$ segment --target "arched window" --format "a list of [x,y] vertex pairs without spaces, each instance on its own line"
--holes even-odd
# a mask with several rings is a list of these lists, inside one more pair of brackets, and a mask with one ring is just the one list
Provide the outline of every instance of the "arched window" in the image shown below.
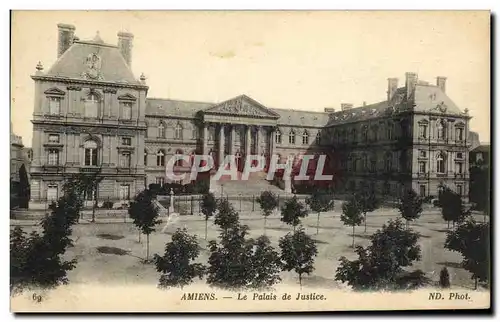
[[97,118],[98,116],[99,103],[100,101],[98,96],[96,93],[92,93],[87,96],[87,97],[85,101],[84,112],[84,116],[90,118]]
[[181,124],[179,123],[177,123],[175,127],[175,131],[174,138],[178,140],[181,140],[183,136],[182,133],[183,135],[183,129]]
[[439,152],[436,158],[437,167],[436,165],[437,173],[441,174],[445,173],[446,167],[445,168],[446,160],[444,153]]
[[182,166],[183,164],[183,160],[179,158],[185,153],[180,149],[177,149],[175,152],[175,156],[176,160],[174,164],[174,166]]
[[157,166],[165,166],[165,152],[163,150],[159,150],[156,155],[157,155]]
[[446,125],[444,120],[439,120],[437,124],[437,133],[438,139],[446,139]]
[[304,145],[309,143],[309,135],[306,129],[303,133],[302,138],[302,144],[304,144]]
[[97,166],[98,164],[98,146],[96,142],[92,140],[89,140],[84,143],[84,158],[85,158],[84,162],[85,166]]
[[295,144],[295,133],[292,129],[289,133],[289,144]]
[[159,122],[161,123],[158,126],[158,137],[161,138],[165,138],[165,126],[163,122]]
[[147,150],[144,150],[144,165],[147,166],[148,160],[148,154]]
[[276,130],[275,137],[275,143],[280,144],[281,144],[282,140],[281,130],[280,132],[280,130]]

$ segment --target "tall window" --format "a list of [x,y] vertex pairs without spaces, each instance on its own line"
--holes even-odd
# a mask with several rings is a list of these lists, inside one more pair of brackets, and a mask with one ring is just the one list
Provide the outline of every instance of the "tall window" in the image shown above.
[[437,157],[437,173],[443,174],[444,172],[445,174],[445,158],[443,154],[441,153],[439,153]]
[[443,120],[439,120],[437,124],[437,131],[438,139],[446,139],[446,125],[444,121]]
[[121,186],[120,184],[120,199],[123,200],[129,200],[130,198],[130,185],[126,184],[122,184]]
[[427,124],[419,124],[419,138],[427,138]]
[[419,187],[420,197],[425,197],[426,195],[426,186],[424,185],[420,185]]
[[156,177],[156,181],[155,182],[161,186],[163,186],[165,182],[165,178],[163,177]]
[[87,98],[85,101],[85,109],[84,116],[86,117],[93,118],[97,118],[98,116],[99,101],[99,97],[94,93],[91,93]]
[[362,138],[364,142],[367,142],[368,140],[368,127],[366,126],[364,126],[362,130]]
[[157,166],[165,166],[165,152],[164,154],[163,150],[159,150],[157,153]]
[[282,138],[281,132],[278,129],[275,134],[275,143],[280,144],[281,144]]
[[316,145],[320,145],[321,143],[321,133],[319,130],[318,133],[316,135],[315,141]]
[[159,122],[161,123],[158,126],[158,137],[161,138],[165,138],[165,127],[163,122]]
[[306,130],[303,132],[302,139],[302,144],[306,145],[307,144],[309,143],[309,135],[307,131]]
[[147,150],[144,150],[144,165],[147,166],[148,156]]
[[421,173],[422,174],[427,172],[426,166],[426,162],[422,161],[420,162],[419,163],[419,173]]
[[183,129],[180,123],[178,123],[175,128],[175,134],[174,138],[178,140],[181,140],[183,136],[182,133],[183,135]]
[[49,97],[49,114],[53,115],[57,115],[60,114],[61,98],[59,97]]
[[363,166],[362,164],[363,169],[361,170],[366,171],[368,170],[368,159],[366,154],[363,154],[362,159]]
[[455,134],[456,134],[455,136],[457,141],[463,141],[464,139],[464,129],[461,127],[457,127],[455,130]]
[[292,131],[290,131],[289,136],[289,144],[295,144],[295,133],[292,129]]
[[84,164],[87,166],[97,166],[98,164],[98,153],[97,144],[95,141],[89,140],[85,142],[84,147],[84,158],[85,156]]
[[47,200],[50,201],[54,201],[58,199],[58,189],[57,185],[51,185],[47,186]]
[[55,149],[49,149],[48,152],[48,164],[51,165],[58,165],[59,163],[59,150]]
[[122,102],[122,118],[126,120],[130,120],[132,117],[132,102]]
[[199,133],[198,135],[199,130],[198,132],[198,127],[194,125],[192,129],[192,139],[198,139]]
[[385,165],[385,170],[388,172],[392,170],[392,153],[388,153],[386,154]]
[[457,184],[456,186],[457,190],[458,191],[456,191],[458,195],[462,196],[463,194],[463,186],[461,184]]
[[123,168],[130,168],[131,164],[131,156],[130,152],[122,152],[120,156],[120,166]]
[[386,132],[386,139],[388,140],[392,140],[393,138],[393,125],[392,123],[388,123],[387,125]]

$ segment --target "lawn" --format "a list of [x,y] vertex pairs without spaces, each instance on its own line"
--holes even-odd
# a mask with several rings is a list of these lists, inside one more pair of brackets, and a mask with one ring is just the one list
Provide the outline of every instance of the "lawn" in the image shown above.
[[[115,222],[113,223],[93,223],[78,224],[74,227],[73,236],[75,246],[69,249],[66,254],[68,259],[76,258],[78,262],[76,268],[69,273],[70,284],[78,283],[135,284],[157,285],[159,276],[153,265],[141,263],[146,255],[146,239],[143,234],[140,243],[138,231],[131,223]],[[319,232],[316,236],[316,214],[311,213],[302,223],[307,232],[317,241],[318,255],[315,261],[315,272],[302,280],[305,286],[337,289],[348,287],[334,280],[334,275],[341,256],[356,258],[352,248],[352,228],[343,226],[340,220],[340,206],[336,210],[321,214]],[[447,226],[440,216],[439,210],[426,210],[420,219],[410,225],[422,235],[419,241],[422,251],[422,259],[414,265],[414,269],[421,269],[434,281],[439,280],[439,271],[444,266],[448,267],[452,285],[456,287],[464,287],[472,289],[474,285],[469,273],[460,267],[461,255],[443,248]],[[156,231],[150,237],[150,254],[163,253],[164,245],[171,240],[171,235],[177,228],[186,227],[189,233],[197,235],[202,250],[198,261],[206,263],[209,255],[204,237],[205,223],[202,216],[180,216],[165,228],[164,224],[158,226]],[[355,245],[367,246],[369,242],[369,236],[390,219],[396,219],[399,215],[396,209],[383,208],[368,214],[366,234],[363,225],[355,228]],[[267,219],[266,234],[271,240],[276,249],[280,238],[293,229],[281,222],[277,213]],[[249,226],[251,237],[255,238],[263,234],[264,221],[258,212],[249,212],[240,216],[242,223]],[[289,285],[298,285],[298,279],[295,273],[282,272],[282,283]],[[208,228],[208,240],[217,239],[219,232],[211,218]],[[477,220],[484,220],[481,215]],[[23,227],[28,231],[33,228]]]

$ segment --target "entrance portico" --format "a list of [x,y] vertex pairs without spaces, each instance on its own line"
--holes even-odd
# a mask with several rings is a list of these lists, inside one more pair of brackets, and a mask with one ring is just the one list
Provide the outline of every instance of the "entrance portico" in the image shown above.
[[[271,155],[274,153],[275,141],[274,137],[279,115],[252,99],[244,95],[242,95],[227,101],[223,102],[203,111],[203,154],[206,155],[211,150],[215,152],[215,166],[219,166],[224,159],[226,155],[234,155],[237,159],[238,172],[242,170],[243,166],[246,162],[248,156],[253,155]],[[213,147],[209,147],[208,143],[210,131],[215,134]]]

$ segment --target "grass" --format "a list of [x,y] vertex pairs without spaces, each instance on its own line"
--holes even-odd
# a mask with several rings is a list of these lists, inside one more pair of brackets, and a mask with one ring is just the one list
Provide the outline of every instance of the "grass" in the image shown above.
[[[138,243],[138,230],[130,223],[117,222],[106,224],[77,224],[73,231],[75,246],[69,249],[65,255],[69,259],[76,258],[78,262],[75,269],[68,273],[70,283],[85,283],[92,282],[114,284],[143,284],[154,285],[158,283],[159,275],[151,263],[144,263],[146,252],[146,239],[144,235]],[[319,234],[316,234],[316,215],[312,214],[303,220],[302,224],[308,234],[317,241],[318,255],[315,260],[315,270],[311,275],[304,278],[305,285],[321,285],[333,288],[344,288],[345,286],[334,280],[335,271],[339,263],[338,259],[343,255],[352,260],[355,256],[352,247],[352,228],[343,226],[339,219],[340,214],[337,210],[321,214]],[[426,237],[418,239],[422,252],[422,259],[413,265],[413,269],[420,269],[425,272],[427,277],[434,281],[439,280],[439,272],[443,266],[447,265],[453,286],[473,288],[474,284],[468,272],[455,263],[461,263],[461,255],[444,249],[445,233],[447,225],[436,212],[428,212],[417,220],[418,226],[413,223],[409,227]],[[194,216],[183,216],[162,232],[163,224],[159,225],[150,237],[150,259],[155,253],[163,254],[166,243],[170,242],[172,233],[178,228],[187,227],[189,234],[197,234],[201,250],[198,261],[206,264],[210,254],[207,248],[208,241],[218,238],[219,228],[213,224],[213,217],[208,223],[208,240],[204,240],[205,223],[201,216]],[[370,243],[369,236],[382,227],[387,221],[398,217],[397,211],[390,209],[380,209],[368,215],[367,233],[364,232],[364,225],[355,228],[355,245],[366,246]],[[277,249],[279,238],[294,230],[279,220],[279,214],[274,214],[267,218],[266,234]],[[241,223],[250,226],[250,237],[256,238],[264,233],[264,219],[256,212],[239,216]],[[289,285],[298,285],[298,279],[295,273],[281,272],[282,283]],[[22,227],[28,231],[34,227]]]

